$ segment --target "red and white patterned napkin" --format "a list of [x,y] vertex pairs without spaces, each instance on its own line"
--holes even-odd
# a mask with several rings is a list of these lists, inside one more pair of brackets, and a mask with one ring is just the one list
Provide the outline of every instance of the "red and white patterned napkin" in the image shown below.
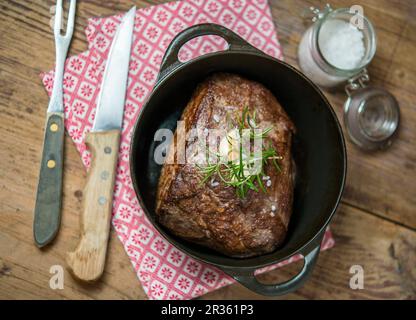
[[[282,59],[282,55],[267,0],[187,0],[167,3],[138,10],[136,16],[128,85],[113,204],[113,225],[130,259],[146,293],[152,299],[188,299],[193,298],[234,282],[231,278],[213,266],[202,263],[188,256],[170,244],[154,229],[145,216],[136,198],[132,185],[129,169],[129,148],[133,125],[148,95],[154,86],[163,55],[169,43],[177,33],[190,26],[206,22],[220,24],[236,32],[250,43],[271,56]],[[65,125],[79,152],[86,167],[90,165],[90,154],[84,143],[85,134],[90,131],[94,119],[96,104],[105,63],[111,42],[122,15],[116,15],[111,17],[90,19],[86,32],[89,45],[88,51],[68,59],[65,66],[64,83]],[[184,46],[180,52],[180,60],[187,60],[202,54],[225,49],[226,45],[224,40],[214,35],[194,39]],[[50,96],[52,90],[54,73],[50,71],[42,75],[43,84]],[[334,241],[329,230],[325,234],[321,250],[328,249],[334,245]],[[287,261],[258,271],[263,272],[291,262],[301,258],[296,256]]]

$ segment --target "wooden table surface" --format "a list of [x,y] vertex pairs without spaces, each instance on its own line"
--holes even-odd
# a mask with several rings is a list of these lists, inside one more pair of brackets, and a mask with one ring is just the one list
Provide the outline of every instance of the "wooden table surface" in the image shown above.
[[[348,179],[342,202],[331,226],[337,245],[332,249],[322,253],[312,276],[303,288],[280,299],[356,299],[416,299],[416,64],[416,2],[412,0],[361,0],[366,14],[375,25],[378,37],[378,51],[369,69],[373,84],[381,86],[393,93],[399,101],[401,110],[401,125],[397,139],[390,149],[382,152],[364,153],[348,142]],[[92,285],[77,283],[65,270],[65,286],[63,290],[52,290],[49,286],[51,265],[65,265],[64,253],[75,247],[79,234],[79,213],[81,209],[82,190],[86,175],[78,154],[70,139],[66,137],[62,228],[54,244],[43,251],[35,247],[32,236],[32,221],[45,115],[48,100],[39,78],[39,73],[54,67],[54,44],[52,31],[49,26],[51,1],[3,0],[0,4],[0,271],[0,299],[26,299],[146,299],[126,254],[112,229],[107,267],[102,280]],[[302,9],[312,5],[322,8],[326,1],[271,0],[270,4],[286,60],[297,67],[296,54],[298,44],[305,27],[301,17]],[[109,15],[136,5],[140,8],[163,1],[114,0],[110,1],[78,1],[76,27],[70,54],[76,54],[86,50],[87,44],[84,34],[87,18],[100,15]],[[202,297],[214,299],[252,299],[263,298],[236,284]],[[261,276],[264,281],[283,281],[300,269],[301,262]],[[361,265],[364,269],[364,290],[352,290],[349,286],[351,265]],[[326,94],[341,119],[345,93]],[[334,0],[333,7],[349,7],[358,1]]]

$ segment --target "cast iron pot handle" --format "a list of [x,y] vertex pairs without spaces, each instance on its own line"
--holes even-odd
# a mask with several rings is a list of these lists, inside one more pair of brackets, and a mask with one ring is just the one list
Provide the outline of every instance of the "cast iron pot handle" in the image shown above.
[[227,49],[232,51],[236,50],[253,51],[257,53],[261,53],[261,51],[252,46],[239,36],[230,30],[222,26],[215,24],[208,23],[204,24],[195,25],[184,30],[177,35],[175,37],[168,46],[162,61],[157,82],[158,82],[174,69],[183,63],[179,61],[178,54],[181,47],[189,41],[197,37],[207,35],[217,35],[224,39],[229,45]]
[[[314,245],[313,249],[306,254],[302,254],[304,257],[304,264],[302,269],[296,276],[285,282],[277,284],[264,284],[259,282],[254,275],[255,270],[251,269],[240,271],[242,270],[221,269],[231,276],[237,281],[249,289],[259,294],[267,296],[273,296],[284,295],[294,291],[299,288],[311,273],[317,261],[321,246],[319,241],[319,245]],[[322,240],[321,236],[319,240]]]

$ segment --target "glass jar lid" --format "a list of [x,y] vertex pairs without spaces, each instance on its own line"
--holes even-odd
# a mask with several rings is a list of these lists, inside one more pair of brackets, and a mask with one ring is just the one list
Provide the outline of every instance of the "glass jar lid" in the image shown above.
[[349,97],[344,105],[344,121],[347,132],[352,141],[360,147],[367,150],[372,150],[387,148],[391,143],[399,124],[400,113],[397,101],[392,94],[381,88],[372,86],[358,87],[349,92]]

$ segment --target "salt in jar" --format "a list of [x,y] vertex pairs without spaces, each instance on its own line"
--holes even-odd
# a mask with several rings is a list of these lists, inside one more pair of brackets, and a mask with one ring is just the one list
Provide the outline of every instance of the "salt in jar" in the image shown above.
[[[376,52],[376,36],[371,22],[365,17],[354,12],[347,8],[342,8],[333,11],[328,5],[323,12],[315,11],[316,14],[314,18],[315,22],[304,34],[301,40],[298,50],[298,57],[299,65],[304,74],[320,86],[327,88],[334,88],[345,82],[352,77],[358,74],[370,63]],[[356,21],[360,18],[362,28],[355,25],[350,21]]]

